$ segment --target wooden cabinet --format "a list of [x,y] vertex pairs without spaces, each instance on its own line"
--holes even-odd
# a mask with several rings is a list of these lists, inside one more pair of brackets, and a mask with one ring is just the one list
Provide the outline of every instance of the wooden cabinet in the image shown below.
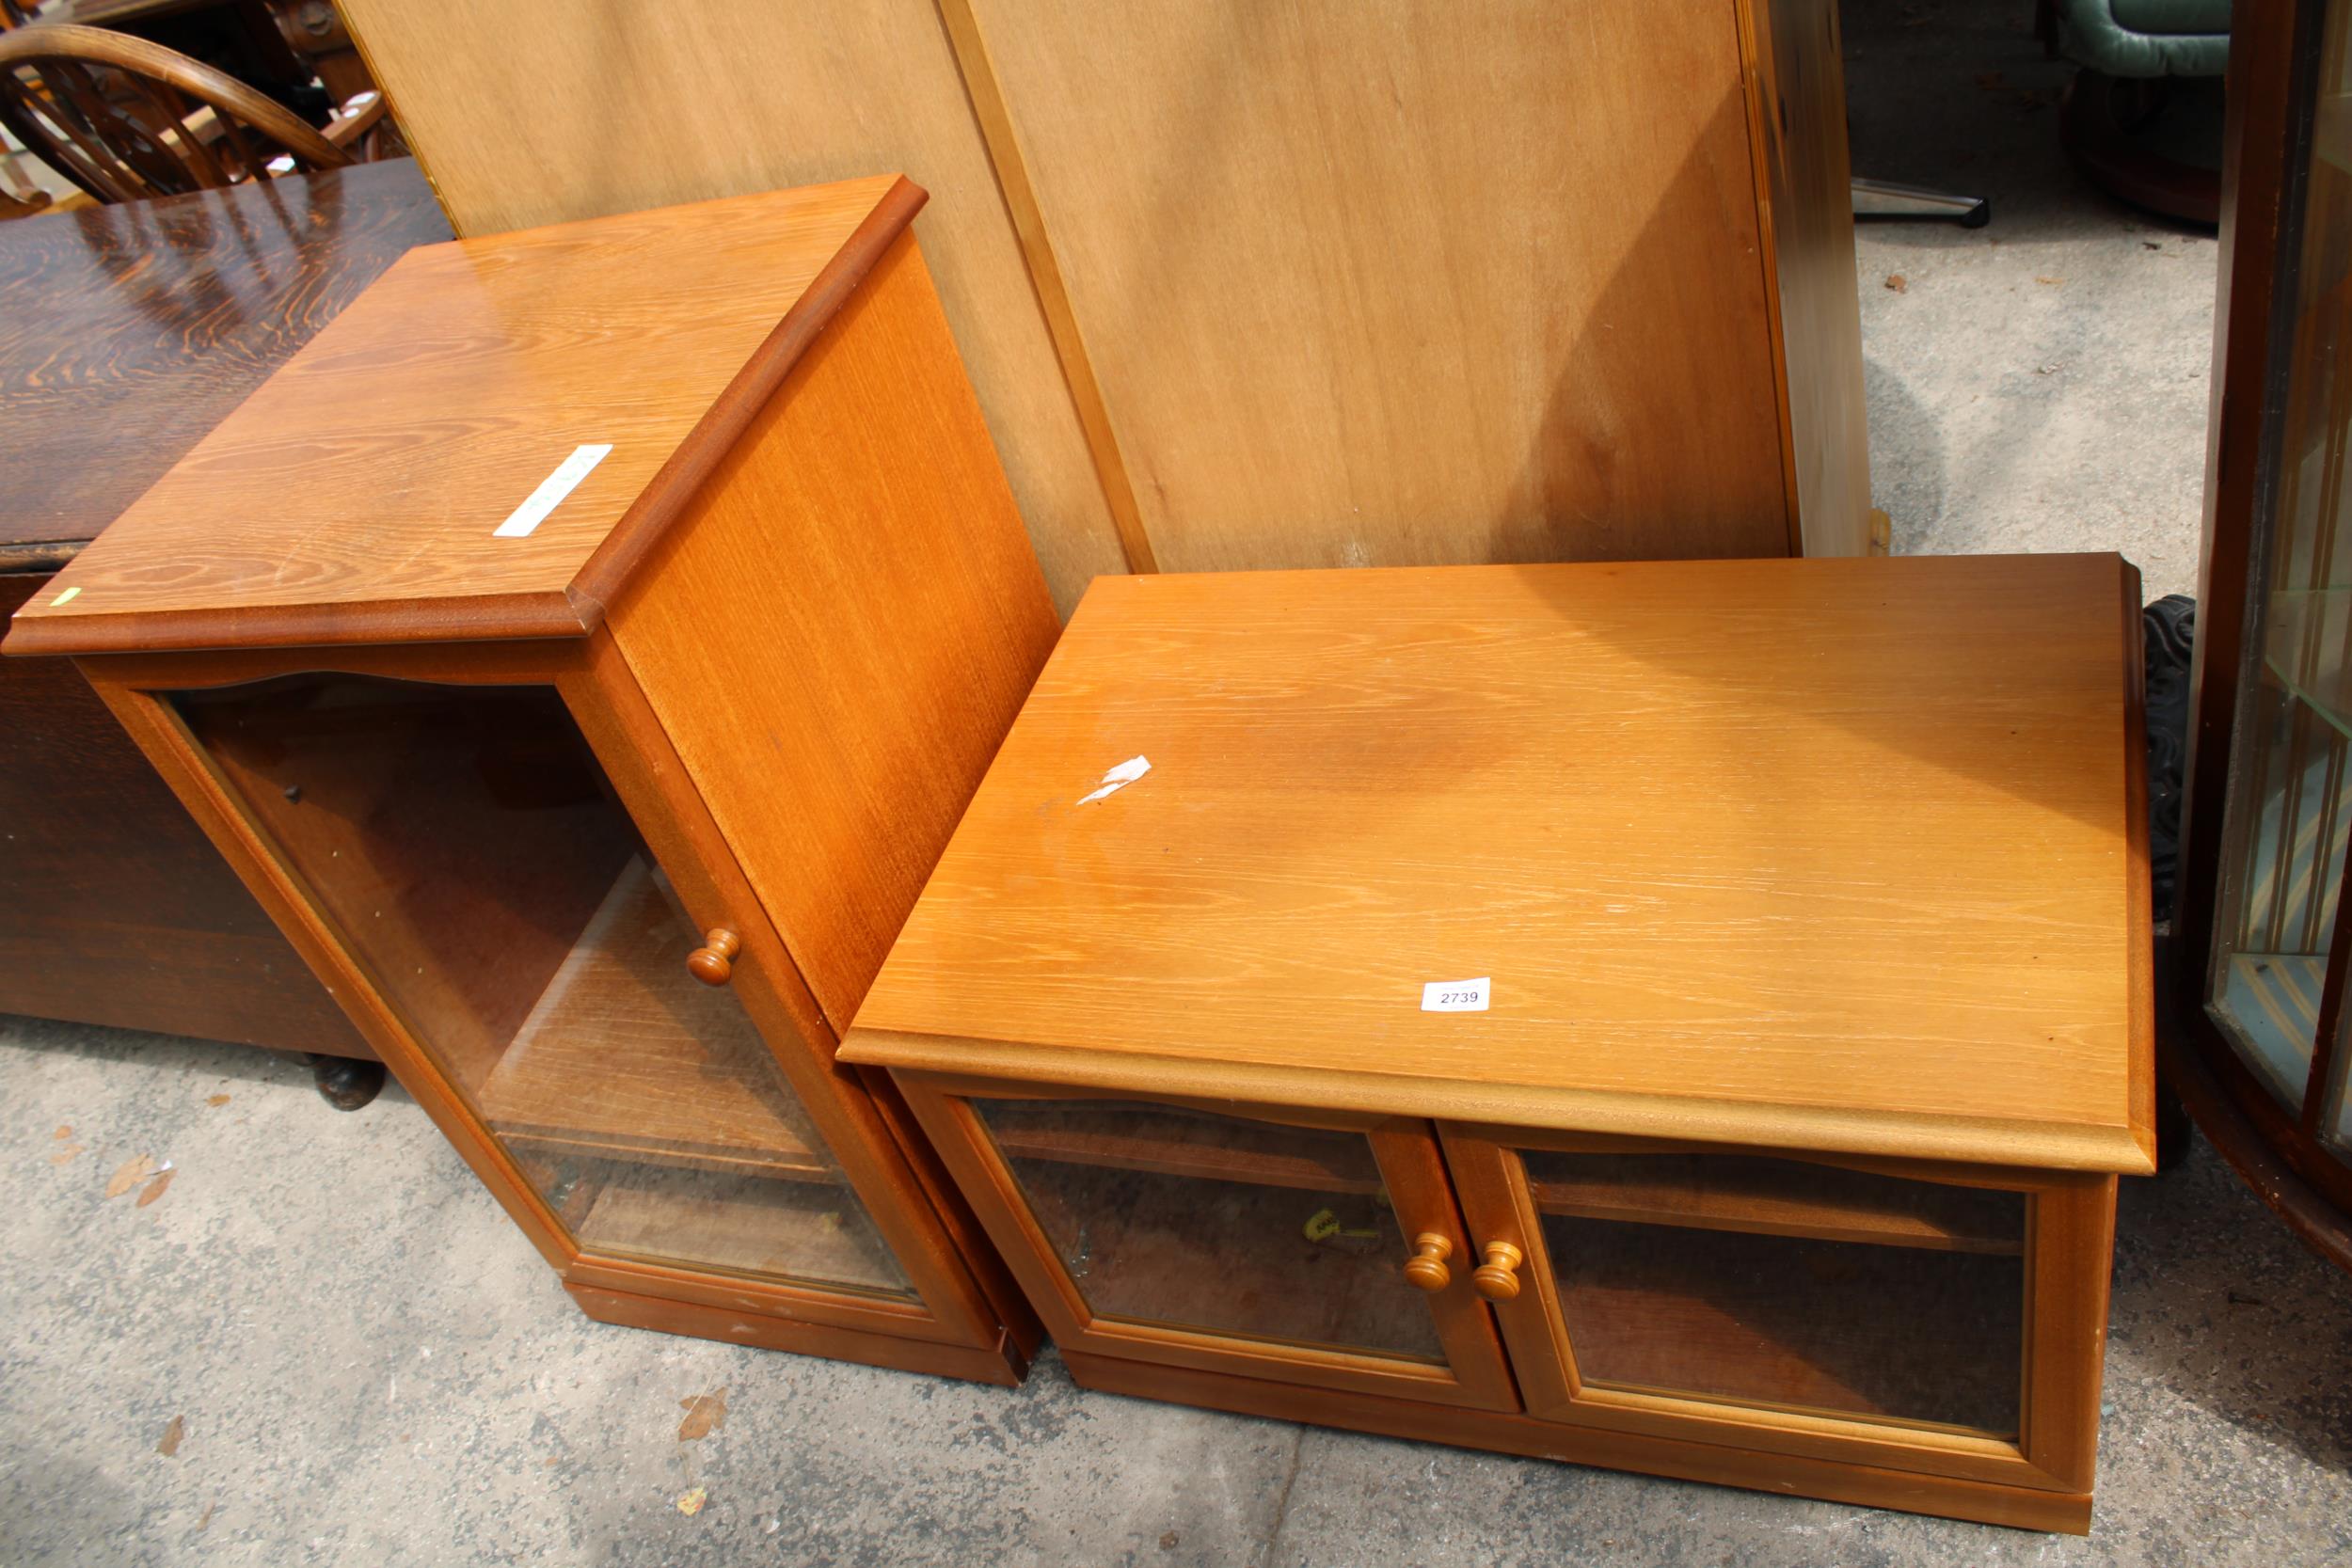
[[[147,201],[50,214],[0,226],[0,616],[46,594],[52,576],[404,251],[451,235],[416,165],[404,158]],[[372,1053],[66,659],[24,659],[0,666],[0,1011],[321,1053],[321,1085],[338,1097],[352,1089],[355,1070],[336,1059]]]
[[342,0],[342,8],[463,235],[898,167],[937,193],[925,232],[946,304],[1057,602],[1069,609],[1096,572],[1864,553],[1870,508],[1837,8],[1832,0],[1512,0],[1469,8],[1425,0],[1315,0],[1273,10],[1248,0],[1104,7],[1062,0],[691,0],[591,10],[559,0],[458,8],[423,0]]
[[866,999],[843,1055],[890,1069],[1083,1384],[1293,1418],[2037,1528],[2088,1528],[2118,1174],[2152,1168],[2153,1077],[2134,571],[2112,556],[1568,566],[1104,579],[1074,616]]
[[396,263],[16,616],[9,653],[69,653],[358,1026],[596,1318],[1007,1383],[1018,1379],[1037,1328],[888,1085],[834,1062],[835,1040],[1056,634],[1055,616],[908,227],[923,193],[886,177],[419,249]]
[[2344,897],[2352,803],[2344,785],[2352,753],[2352,544],[2342,455],[2352,432],[2341,347],[2352,308],[2352,5],[2340,0],[2247,8],[2232,37],[2220,319],[2214,363],[2202,559],[2196,612],[2189,776],[2182,810],[2179,900],[2167,954],[2166,1080],[2222,1155],[2316,1252],[2352,1272],[2352,1016],[2344,1006],[2352,942]]

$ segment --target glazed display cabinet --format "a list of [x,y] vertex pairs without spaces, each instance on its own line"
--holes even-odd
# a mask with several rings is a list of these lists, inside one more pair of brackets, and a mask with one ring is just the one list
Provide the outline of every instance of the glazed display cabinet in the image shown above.
[[2352,931],[2343,918],[2347,841],[2352,839],[2352,495],[2345,468],[2352,443],[2352,379],[2344,354],[2352,334],[2352,4],[2307,2],[2257,9],[2232,43],[2232,174],[2195,670],[2193,735],[2178,916],[2168,952],[2167,1078],[2217,1146],[2313,1246],[2352,1268],[2352,1011],[2345,1006]]
[[1293,1419],[2033,1528],[2083,1530],[2090,1513],[2118,1176],[2153,1169],[2154,1100],[2136,571],[2112,556],[1568,565],[1099,578],[1073,619],[861,1009],[843,1055],[890,1069],[1083,1386]]
[[881,178],[421,248],[396,263],[17,615],[8,652],[69,653],[358,1025],[595,1318],[1009,1384],[1037,1342],[1037,1325],[888,1085],[834,1062],[835,1042],[1055,635],[1056,620],[909,229],[921,191]]

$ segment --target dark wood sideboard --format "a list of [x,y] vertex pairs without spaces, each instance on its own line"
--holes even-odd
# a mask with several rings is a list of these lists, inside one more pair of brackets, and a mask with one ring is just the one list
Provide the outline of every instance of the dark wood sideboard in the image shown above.
[[[0,223],[0,614],[10,614],[393,261],[415,245],[450,238],[450,230],[414,162],[402,160],[139,204],[100,207]],[[347,1064],[373,1053],[67,659],[0,660],[0,1011],[200,1037],[316,1054],[328,1098],[363,1101],[377,1069],[355,1075]]]

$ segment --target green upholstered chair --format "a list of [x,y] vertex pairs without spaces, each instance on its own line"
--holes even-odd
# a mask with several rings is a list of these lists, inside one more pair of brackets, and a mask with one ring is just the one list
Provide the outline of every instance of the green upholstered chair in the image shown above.
[[2205,223],[2217,222],[2218,213],[2222,77],[2227,64],[2232,0],[2042,0],[2042,32],[2055,49],[2080,66],[2060,114],[2060,139],[2086,174],[2119,198],[2151,209]]

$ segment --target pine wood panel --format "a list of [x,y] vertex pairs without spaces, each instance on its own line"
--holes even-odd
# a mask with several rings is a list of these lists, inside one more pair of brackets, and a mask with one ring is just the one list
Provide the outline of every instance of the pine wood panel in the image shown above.
[[1049,597],[912,238],[898,243],[802,361],[612,611],[616,641],[835,1031],[845,1029],[1058,630]]
[[889,0],[853,5],[774,5],[771,0],[691,0],[675,5],[582,8],[566,0],[502,0],[499,6],[453,8],[429,0],[349,0],[340,8],[460,233],[469,235],[898,169],[933,193],[922,226],[946,307],[1057,599],[1066,612],[1094,574],[1126,569],[1111,516],[958,69],[931,0]]
[[964,66],[1002,93],[1017,149],[1159,566],[1169,570],[1788,553],[1790,538],[1738,9],[1729,0],[1463,8],[1413,0],[1269,8],[1245,0],[1180,0],[1139,9],[1065,0],[969,0],[977,37]]
[[[1568,565],[1104,579],[1080,608],[900,937],[843,1051],[855,1061],[1124,1090],[1922,1158],[2144,1172],[2152,1135],[2135,1079],[2153,1045],[2136,949],[2145,820],[2130,811],[2127,705],[2138,675],[2116,605],[2133,572],[2114,556]],[[1492,1009],[1467,1015],[1420,1011],[1424,982],[1492,975]],[[1105,799],[1080,804],[1108,767],[1141,754],[1152,771]]]
[[[889,176],[412,249],[268,379],[58,576],[56,591],[18,613],[9,651],[32,652],[578,634],[590,627],[641,551],[673,516],[863,272],[911,219],[923,193]],[[612,450],[527,537],[499,537],[495,531],[580,444],[609,443]]]

